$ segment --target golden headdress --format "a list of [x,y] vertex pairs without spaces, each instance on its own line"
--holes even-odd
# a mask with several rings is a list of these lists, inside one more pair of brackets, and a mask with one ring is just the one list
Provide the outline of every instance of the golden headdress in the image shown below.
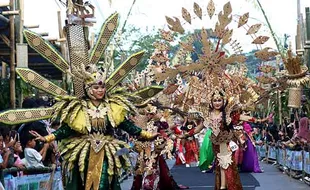
[[[208,105],[210,104],[212,96],[220,96],[227,99],[227,108],[237,107],[234,105],[246,106],[255,102],[258,98],[257,92],[253,90],[254,86],[247,78],[247,70],[245,64],[246,58],[242,53],[242,48],[233,33],[238,29],[232,29],[233,25],[232,21],[237,22],[237,27],[246,30],[246,35],[250,35],[253,40],[251,43],[259,47],[270,38],[266,36],[257,36],[257,33],[261,27],[261,24],[248,25],[249,12],[237,17],[232,14],[232,8],[230,2],[226,3],[218,14],[215,13],[215,5],[213,0],[209,0],[206,12],[199,4],[194,3],[192,11],[183,7],[181,17],[165,17],[170,31],[161,31],[163,40],[156,45],[161,44],[162,49],[166,51],[168,49],[170,42],[174,41],[171,31],[180,34],[185,34],[185,25],[191,25],[194,19],[201,20],[206,16],[212,19],[216,15],[218,19],[215,25],[214,29],[205,29],[204,27],[193,35],[187,36],[185,40],[179,42],[180,48],[170,62],[172,63],[165,71],[161,72],[154,70],[156,81],[165,81],[169,84],[175,81],[176,77],[181,77],[186,85],[185,93],[176,97],[174,101],[176,105],[180,106],[185,112],[190,108],[194,107],[205,114],[208,110]],[[267,51],[272,48],[266,48],[259,51],[254,55],[263,60],[266,61],[278,53]],[[227,49],[233,50],[233,54],[228,54]],[[202,46],[194,46],[198,42]],[[192,56],[197,57],[194,61]],[[242,96],[242,103],[240,101]]]
[[[61,88],[34,71],[28,68],[16,68],[16,72],[24,81],[41,90],[52,95],[60,101],[50,108],[40,109],[26,109],[10,110],[0,114],[0,122],[11,124],[15,124],[39,120],[53,117],[54,119],[61,114],[61,122],[70,116],[70,121],[73,121],[77,114],[82,108],[80,103],[85,95],[86,89],[93,84],[104,84],[106,89],[106,95],[109,99],[109,101],[121,105],[127,110],[134,110],[133,104],[122,96],[124,95],[132,97],[139,97],[143,99],[147,99],[155,95],[163,89],[158,86],[149,86],[145,88],[137,89],[137,91],[131,94],[126,93],[126,89],[117,87],[120,82],[127,76],[130,71],[136,67],[145,52],[141,51],[130,56],[116,69],[112,73],[108,73],[110,64],[109,63],[100,68],[99,61],[102,55],[105,51],[109,43],[117,29],[119,18],[118,13],[114,13],[108,18],[102,26],[96,42],[89,54],[88,37],[85,35],[88,24],[84,22],[73,23],[69,22],[65,27],[66,39],[68,45],[69,55],[69,62],[54,48],[52,44],[37,34],[29,30],[25,29],[23,33],[29,45],[48,61],[65,74],[70,74],[73,82],[73,95],[69,94],[66,90]],[[114,125],[113,119],[110,116],[109,118]],[[69,112],[74,114],[70,115]]]

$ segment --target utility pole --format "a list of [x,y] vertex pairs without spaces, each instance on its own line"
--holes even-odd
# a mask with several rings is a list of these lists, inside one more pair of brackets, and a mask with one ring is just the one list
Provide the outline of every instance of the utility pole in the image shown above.
[[304,46],[305,50],[305,63],[308,67],[309,69],[310,67],[310,7],[306,7],[305,9],[306,17],[306,33],[305,48]]
[[296,45],[296,52],[298,56],[303,56],[304,52],[304,39],[303,26],[302,28],[303,24],[303,16],[301,12],[300,4],[300,0],[297,0],[297,28]]
[[[15,80],[16,76],[15,67],[15,26],[14,22],[15,22],[14,16],[15,18],[14,14],[10,14],[9,18],[10,22],[10,108],[15,109],[16,107],[16,101]],[[14,11],[15,9],[15,0],[10,0],[10,11]]]

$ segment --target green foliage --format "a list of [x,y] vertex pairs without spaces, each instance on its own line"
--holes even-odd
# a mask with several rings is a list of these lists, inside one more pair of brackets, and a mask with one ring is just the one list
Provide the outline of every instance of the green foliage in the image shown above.
[[[0,79],[0,111],[3,110],[9,109],[10,105],[10,88],[9,79]],[[17,79],[16,82],[16,94],[17,96],[22,93],[24,97],[31,96],[36,91],[30,85],[24,82],[20,79]],[[16,105],[20,104],[19,103],[19,99],[17,97],[16,101]]]
[[136,26],[128,26],[122,35],[119,43],[117,43],[117,47],[115,51],[114,52],[114,63],[115,68],[119,66],[121,63],[123,61],[132,54],[133,54],[142,50],[146,51],[145,52],[145,53],[139,64],[136,69],[137,71],[141,71],[148,65],[148,61],[154,51],[154,47],[153,44],[160,39],[160,37],[159,33],[155,31],[155,29],[152,30],[146,33],[142,33],[140,29],[135,27]]
[[253,50],[245,54],[246,58],[247,56],[246,63],[248,70],[248,77],[252,79],[255,79],[256,76],[258,71],[258,67],[260,66],[261,62],[254,54],[259,50]]

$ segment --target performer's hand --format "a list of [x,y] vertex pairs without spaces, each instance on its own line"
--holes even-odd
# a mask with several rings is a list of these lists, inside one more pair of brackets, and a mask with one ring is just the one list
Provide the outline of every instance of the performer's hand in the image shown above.
[[180,137],[178,138],[184,139],[189,137],[190,135],[187,133],[186,133],[182,135],[177,136]]
[[151,137],[149,137],[151,138],[147,140],[152,140],[150,141],[155,140],[159,135],[160,137],[160,133],[153,133]]
[[46,142],[46,139],[38,133],[35,131],[32,130],[28,132],[35,137],[36,137],[35,140],[38,140],[42,142]]

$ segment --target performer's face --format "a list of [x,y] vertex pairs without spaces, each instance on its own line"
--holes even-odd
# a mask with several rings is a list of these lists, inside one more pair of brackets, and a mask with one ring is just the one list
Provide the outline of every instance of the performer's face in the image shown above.
[[218,110],[221,109],[222,105],[223,107],[223,99],[221,98],[216,98],[212,99],[212,102],[213,108]]
[[105,94],[106,90],[105,85],[102,85],[96,84],[91,86],[92,94],[96,100],[102,100]]

